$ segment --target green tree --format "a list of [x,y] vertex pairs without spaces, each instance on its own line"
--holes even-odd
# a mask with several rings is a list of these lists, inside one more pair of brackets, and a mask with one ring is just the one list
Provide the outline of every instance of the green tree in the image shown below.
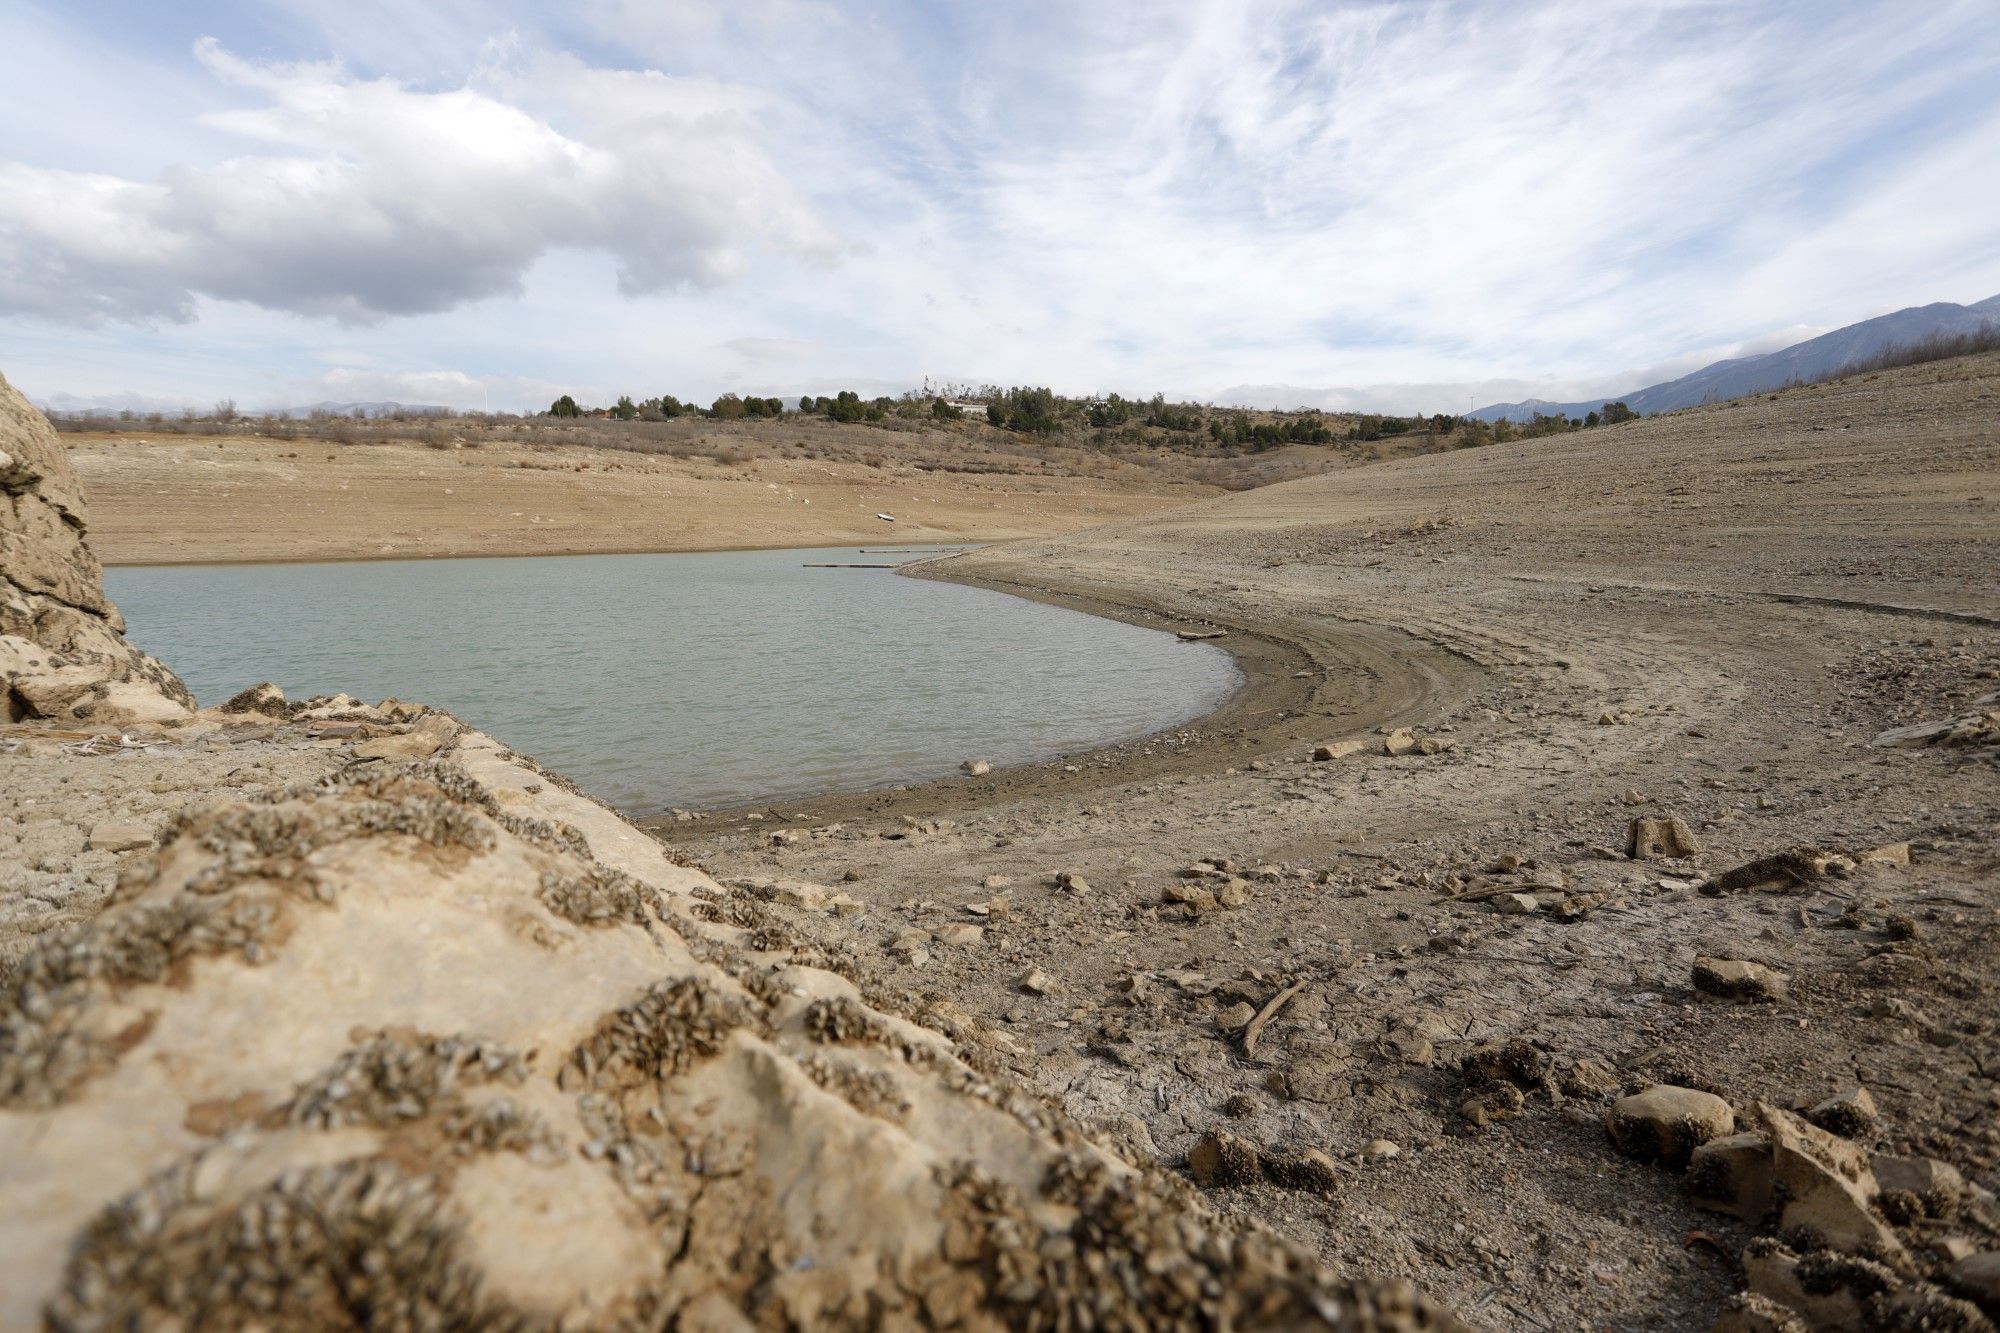
[[1603,404],[1601,419],[1603,424],[1612,425],[1618,424],[1636,419],[1638,415],[1622,400]]
[[709,415],[714,418],[724,420],[740,419],[746,415],[746,407],[742,398],[733,393],[725,393],[716,399],[709,410]]
[[553,402],[548,412],[550,416],[562,418],[574,418],[582,415],[582,411],[572,396],[568,394],[564,394]]
[[620,420],[632,420],[637,418],[639,414],[639,408],[628,395],[621,395],[612,409],[612,416]]
[[942,420],[955,420],[963,417],[963,411],[953,405],[940,395],[933,399],[931,406],[931,414],[934,418]]

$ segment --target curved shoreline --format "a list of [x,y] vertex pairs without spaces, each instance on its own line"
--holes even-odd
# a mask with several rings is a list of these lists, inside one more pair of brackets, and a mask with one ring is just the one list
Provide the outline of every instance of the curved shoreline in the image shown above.
[[1144,594],[1058,578],[1035,582],[948,571],[948,555],[910,562],[897,571],[900,575],[976,587],[1171,634],[1196,626],[1226,631],[1213,645],[1228,650],[1244,682],[1214,710],[1190,720],[1131,739],[995,770],[980,777],[955,776],[881,787],[837,790],[776,806],[765,801],[707,810],[694,822],[663,814],[632,818],[639,827],[684,843],[729,830],[754,813],[773,829],[851,819],[956,817],[1060,791],[1066,797],[1135,782],[1193,778],[1246,765],[1263,757],[1422,720],[1466,694],[1479,676],[1477,667],[1450,650],[1392,627],[1344,621],[1331,633],[1280,625],[1245,606],[1240,620],[1227,621],[1178,608],[1168,584]]

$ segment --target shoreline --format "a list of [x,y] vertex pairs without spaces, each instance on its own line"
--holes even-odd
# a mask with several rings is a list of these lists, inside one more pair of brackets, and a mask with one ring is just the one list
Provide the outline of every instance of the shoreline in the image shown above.
[[[230,568],[266,565],[327,565],[425,563],[447,560],[562,559],[598,556],[742,554],[764,552],[861,549],[853,543],[717,545],[694,548],[661,548],[652,546],[612,549],[520,551],[508,552],[431,552],[403,555],[361,555],[259,558],[210,558],[183,560],[102,560],[102,569]],[[953,546],[962,550],[1000,544],[1025,537],[994,540],[969,539],[938,544]]]
[[[1393,627],[1351,621],[1318,635],[1277,625],[1244,606],[1240,624],[1176,608],[1167,584],[1147,593],[1092,585],[1086,580],[1032,582],[945,570],[950,555],[911,562],[895,571],[900,576],[958,583],[1168,634],[1196,626],[1224,630],[1223,637],[1204,641],[1229,653],[1243,682],[1211,712],[1131,739],[1062,753],[1051,759],[995,768],[981,776],[959,775],[880,787],[835,789],[814,797],[782,799],[790,814],[773,802],[745,803],[694,811],[694,820],[665,814],[627,815],[637,826],[678,843],[699,844],[706,834],[725,837],[752,814],[771,830],[843,820],[960,818],[1017,802],[1057,794],[1069,796],[1140,782],[1190,780],[1229,771],[1274,756],[1399,725],[1469,695],[1480,679],[1476,665]],[[1381,668],[1394,661],[1408,667],[1406,679],[1426,682],[1414,701],[1394,690]],[[1459,670],[1437,668],[1449,657]]]

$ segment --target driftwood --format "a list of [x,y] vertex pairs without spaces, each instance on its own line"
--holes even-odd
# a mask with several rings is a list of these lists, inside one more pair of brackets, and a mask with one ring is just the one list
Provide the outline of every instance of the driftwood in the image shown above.
[[1252,1019],[1244,1030],[1244,1052],[1246,1056],[1253,1056],[1259,1040],[1265,1028],[1274,1016],[1303,989],[1306,983],[1301,981],[1279,991]]

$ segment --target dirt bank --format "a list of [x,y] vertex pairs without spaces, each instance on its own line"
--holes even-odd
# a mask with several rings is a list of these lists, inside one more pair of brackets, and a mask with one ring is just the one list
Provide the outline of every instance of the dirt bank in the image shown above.
[[474,448],[433,448],[414,443],[333,444],[310,439],[276,440],[251,436],[150,438],[125,434],[65,436],[93,512],[92,542],[105,563],[122,564],[560,554],[999,541],[1058,532],[1144,514],[1216,494],[1214,488],[1169,480],[967,473],[921,469],[910,462],[886,458],[881,465],[794,457],[723,462],[580,447],[490,443]]
[[[1872,1093],[1880,1124],[1856,1130],[1878,1153],[1941,1157],[1987,1191],[1999,1185],[2000,782],[1988,699],[2000,671],[2000,358],[1925,366],[1561,438],[1380,464],[1081,533],[957,556],[924,571],[1183,626],[1207,622],[1251,639],[1252,690],[1183,737],[913,790],[663,826],[662,833],[726,880],[832,885],[853,907],[788,909],[801,928],[869,959],[907,992],[940,995],[1013,1036],[1016,1071],[1081,1115],[1134,1115],[1170,1164],[1220,1130],[1280,1155],[1324,1150],[1341,1177],[1329,1196],[1272,1172],[1209,1176],[1218,1203],[1271,1220],[1346,1267],[1417,1278],[1476,1320],[1502,1326],[1703,1327],[1734,1295],[1744,1245],[1774,1227],[1693,1207],[1677,1172],[1620,1155],[1602,1127],[1608,1101],[1653,1081],[1713,1089],[1749,1124],[1757,1102],[1804,1109],[1855,1083]],[[1766,964],[1788,980],[1781,1003],[1729,1004],[1696,990],[1698,956]],[[1733,867],[1802,846],[1885,858],[1775,875],[1764,887],[1705,896],[1696,886]],[[1925,1230],[1923,1271],[1942,1275],[1945,1254],[1996,1245],[1992,1203],[1971,1199]],[[1677,819],[1699,846],[1639,860],[1625,854],[1633,818]],[[1503,1095],[1470,1052],[1518,1038],[1538,1066]],[[1956,741],[1874,744],[1890,728],[1969,716]]]

